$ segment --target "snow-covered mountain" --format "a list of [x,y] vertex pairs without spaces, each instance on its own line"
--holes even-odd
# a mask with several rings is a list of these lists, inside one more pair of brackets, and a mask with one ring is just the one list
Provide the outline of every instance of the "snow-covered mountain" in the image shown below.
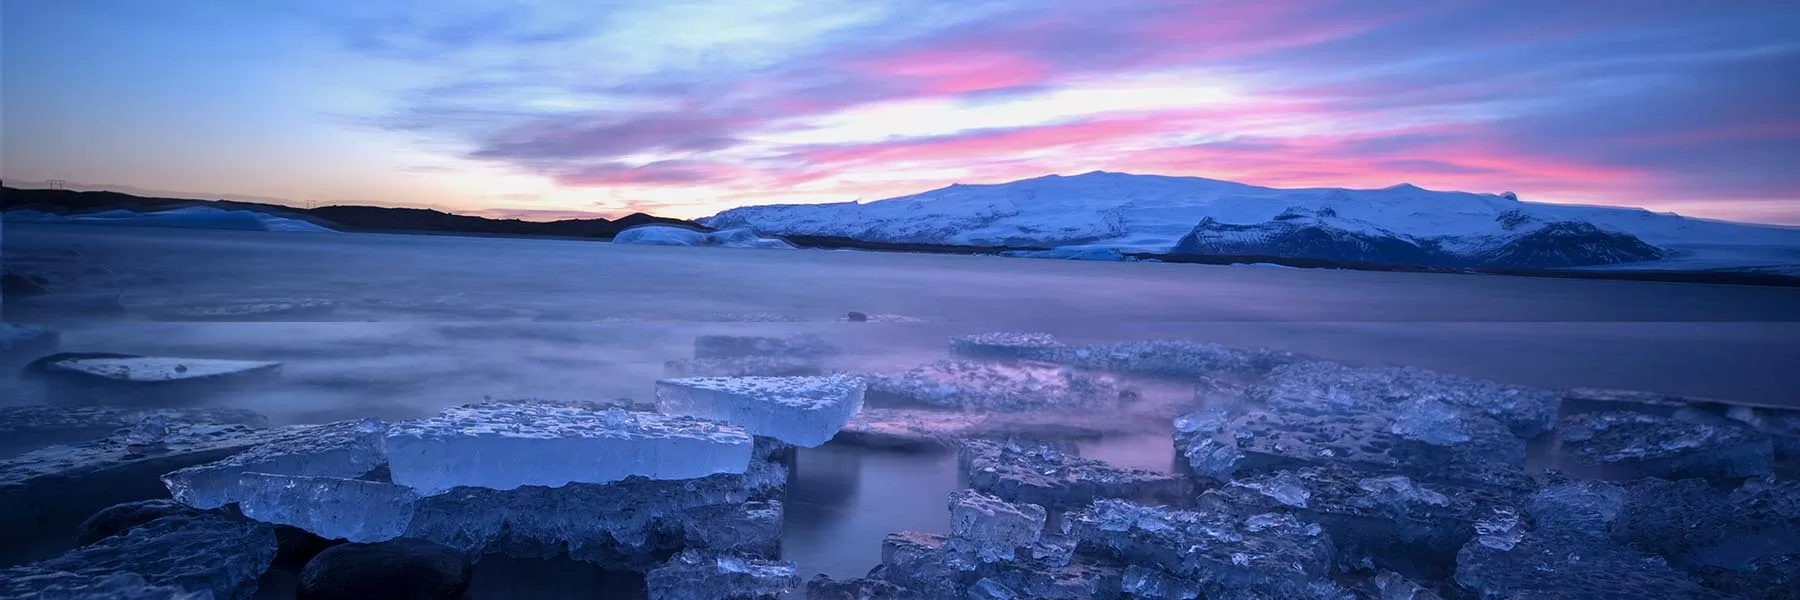
[[200,206],[179,208],[150,212],[116,209],[93,213],[70,215],[57,215],[34,210],[13,210],[0,213],[0,220],[6,222],[185,228],[293,232],[335,232],[332,229],[299,219],[287,218],[249,210],[229,210]]
[[1515,195],[1433,191],[1407,185],[1371,190],[1331,188],[1279,189],[1201,178],[1094,172],[1075,176],[1049,176],[995,185],[955,185],[915,195],[864,203],[750,206],[727,210],[700,222],[714,228],[750,228],[762,234],[836,236],[875,242],[1111,250],[1134,252],[1280,256],[1364,263],[1465,267],[1542,268],[1791,268],[1800,264],[1800,229],[1697,219],[1639,209],[1521,202]]

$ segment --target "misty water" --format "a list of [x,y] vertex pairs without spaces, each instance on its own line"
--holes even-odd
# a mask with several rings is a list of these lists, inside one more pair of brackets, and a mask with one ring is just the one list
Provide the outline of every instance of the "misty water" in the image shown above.
[[[1357,364],[1403,364],[1533,386],[1626,388],[1761,404],[1800,405],[1800,289],[1585,280],[876,253],[615,246],[594,241],[365,234],[310,234],[8,225],[4,233],[5,260],[49,275],[57,293],[7,305],[6,321],[50,324],[62,330],[63,350],[282,361],[280,382],[233,394],[229,403],[266,414],[274,424],[316,423],[360,417],[411,418],[486,398],[648,399],[666,361],[689,357],[696,335],[816,333],[844,349],[825,366],[855,372],[901,370],[945,357],[949,336],[990,331],[1043,331],[1075,344],[1169,337],[1286,350]],[[954,453],[903,454],[829,445],[798,454],[789,491],[782,553],[807,575],[859,576],[880,561],[880,538],[889,531],[947,528],[944,496],[958,485]],[[177,309],[214,303],[330,300],[331,312],[275,322],[193,322],[162,319]],[[1082,442],[1081,454],[1128,466],[1169,470],[1173,459],[1167,423],[1135,434]],[[491,575],[503,566],[541,583],[545,567],[510,561],[483,568],[475,589],[505,590],[509,578]],[[8,403],[45,403],[40,389],[18,384],[5,389]],[[1192,392],[1145,380],[1144,388],[1192,400]],[[845,319],[851,310],[869,314],[869,323]]]

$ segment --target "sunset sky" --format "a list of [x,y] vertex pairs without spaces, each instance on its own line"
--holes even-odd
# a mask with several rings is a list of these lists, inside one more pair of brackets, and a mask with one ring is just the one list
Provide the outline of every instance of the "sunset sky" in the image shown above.
[[1202,176],[1275,186],[1382,187],[1403,182],[1439,189],[1518,193],[1525,200],[1627,205],[1715,218],[1800,225],[1800,3],[1793,0],[903,0],[547,1],[447,0],[0,0],[0,133],[7,186],[63,179],[70,186],[192,197],[430,207],[465,213],[538,219],[645,212],[694,218],[736,205],[871,200],[941,187],[1098,170]]

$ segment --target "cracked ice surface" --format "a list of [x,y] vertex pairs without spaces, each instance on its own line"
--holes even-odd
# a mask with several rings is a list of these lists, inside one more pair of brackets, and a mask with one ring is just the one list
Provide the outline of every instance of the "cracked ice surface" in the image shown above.
[[941,360],[898,373],[872,375],[869,380],[869,392],[904,404],[970,411],[1073,411],[1111,409],[1133,393],[1113,376],[1047,363],[999,364],[965,360]]
[[1330,575],[1334,557],[1332,541],[1317,524],[1303,523],[1288,515],[1270,513],[1241,518],[1233,515],[1174,510],[1164,507],[1149,507],[1121,500],[1100,500],[1088,509],[1066,516],[1071,536],[1079,540],[1082,546],[1111,554],[1131,564],[1153,565],[1178,576],[1205,581],[1224,590],[1255,590],[1278,594],[1303,588]]
[[1017,549],[1035,544],[1043,533],[1046,513],[1042,507],[1032,504],[1015,504],[972,490],[959,490],[950,494],[949,505],[951,516],[951,544],[973,551],[979,560],[988,563],[1013,560]]
[[384,437],[386,426],[376,418],[357,421],[346,421],[308,428],[216,462],[185,468],[163,475],[162,480],[176,500],[198,508],[209,509],[239,501],[245,494],[239,488],[240,476],[246,473],[352,478],[368,472],[384,462]]
[[1021,333],[993,332],[955,337],[951,338],[951,353],[976,358],[1006,358],[1055,361],[1069,347],[1048,333]]
[[674,556],[664,565],[648,572],[645,579],[649,600],[710,600],[730,598],[757,599],[777,597],[792,590],[798,585],[797,568],[792,562],[769,561],[726,554],[714,555],[688,550]]
[[1104,462],[1075,456],[1049,446],[1011,441],[967,440],[961,444],[959,459],[962,467],[968,474],[970,488],[1014,502],[1036,504],[1052,510],[1070,510],[1088,506],[1094,499],[1115,498],[1154,503],[1171,504],[1182,502],[1187,495],[1187,483],[1184,477],[1138,469],[1119,468]]
[[1216,344],[1179,340],[1150,340],[1074,348],[1061,353],[1062,360],[1077,366],[1156,376],[1191,378],[1206,378],[1224,375],[1258,374],[1267,372],[1275,367],[1305,359],[1293,353],[1261,349],[1237,349]]
[[786,468],[764,457],[756,457],[744,474],[717,474],[694,479],[664,480],[633,476],[621,481],[600,484],[572,483],[560,487],[526,486],[504,490],[464,486],[422,498],[407,487],[382,481],[258,474],[244,474],[241,488],[248,494],[240,506],[251,518],[300,527],[323,537],[372,542],[405,536],[442,543],[472,555],[495,553],[528,558],[553,558],[566,552],[572,559],[629,569],[650,569],[649,559],[670,540],[747,553],[767,553],[779,536],[780,503],[761,499],[777,493],[786,483]]
[[1350,413],[1328,416],[1293,413],[1254,412],[1218,426],[1215,418],[1190,415],[1177,425],[1176,448],[1198,475],[1224,484],[1245,473],[1260,473],[1327,463],[1347,464],[1378,472],[1404,474],[1420,480],[1450,480],[1509,485],[1525,459],[1525,444],[1494,420],[1478,417],[1466,421],[1472,433],[1468,441],[1446,445],[1432,444],[1393,433],[1391,422],[1382,415]]
[[1356,368],[1330,362],[1310,361],[1283,365],[1273,369],[1263,381],[1252,387],[1249,393],[1252,398],[1263,402],[1273,411],[1326,415],[1346,412],[1390,413],[1415,400],[1430,400],[1497,420],[1519,437],[1528,438],[1554,427],[1562,396],[1554,391],[1499,383],[1409,367]]
[[1732,596],[1702,587],[1693,578],[1670,567],[1662,559],[1620,546],[1609,541],[1576,534],[1555,534],[1539,531],[1515,531],[1508,544],[1496,544],[1480,538],[1467,544],[1458,554],[1455,581],[1484,600],[1516,598],[1571,599],[1606,598],[1676,598],[1696,600],[1725,599]]
[[[135,575],[148,586],[170,588],[201,597],[221,600],[249,598],[256,591],[258,579],[273,560],[277,549],[274,531],[260,524],[214,515],[165,517],[133,528],[126,534],[114,536],[46,561],[0,570],[0,598],[54,598],[52,588],[83,592],[76,598],[116,598],[111,592],[136,582],[115,580],[122,574]],[[161,590],[132,590],[145,597],[182,597],[154,595]]]
[[571,483],[604,483],[637,476],[659,479],[690,479],[718,473],[742,473],[750,461],[752,438],[738,427],[688,417],[551,403],[499,402],[448,408],[436,417],[393,424],[385,440],[392,479],[427,496],[463,486],[505,490],[525,486],[559,486]]
[[828,441],[840,431],[862,407],[865,388],[863,379],[840,375],[822,377],[747,377],[675,379],[656,382],[656,393],[660,409],[666,413],[687,415],[732,423],[755,435],[771,437],[788,443],[806,447],[815,447]]
[[1451,574],[1454,554],[1472,537],[1475,521],[1485,517],[1492,506],[1513,506],[1530,488],[1530,480],[1520,474],[1513,490],[1448,482],[1419,482],[1403,475],[1380,474],[1344,465],[1328,464],[1242,478],[1201,494],[1197,504],[1201,510],[1233,514],[1243,517],[1272,512],[1293,514],[1296,518],[1324,526],[1342,557],[1352,562],[1358,557],[1371,557],[1381,565],[1415,577],[1442,577]]
[[1627,469],[1629,473],[1606,473],[1618,477],[1738,477],[1767,475],[1772,471],[1773,445],[1768,436],[1743,427],[1699,424],[1671,418],[1640,414],[1615,412],[1571,416],[1562,420],[1561,441],[1565,457],[1592,467]]

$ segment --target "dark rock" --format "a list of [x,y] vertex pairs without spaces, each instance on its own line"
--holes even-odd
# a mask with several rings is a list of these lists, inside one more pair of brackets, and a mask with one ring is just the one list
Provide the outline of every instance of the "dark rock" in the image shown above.
[[422,540],[401,538],[390,541],[370,544],[342,544],[325,550],[306,564],[300,575],[298,599],[305,600],[387,599],[392,600],[453,600],[461,598],[468,587],[472,568],[469,559],[453,548]]
[[284,525],[274,525],[273,529],[278,543],[278,551],[274,565],[297,571],[325,550],[344,543],[342,540],[329,540],[295,527]]
[[865,322],[869,320],[869,316],[865,313],[856,311],[851,311],[847,313],[847,320],[854,322]]
[[85,546],[109,537],[124,534],[133,528],[167,516],[200,516],[204,511],[167,499],[153,499],[115,505],[102,510],[85,520],[78,526],[75,536],[75,545]]

